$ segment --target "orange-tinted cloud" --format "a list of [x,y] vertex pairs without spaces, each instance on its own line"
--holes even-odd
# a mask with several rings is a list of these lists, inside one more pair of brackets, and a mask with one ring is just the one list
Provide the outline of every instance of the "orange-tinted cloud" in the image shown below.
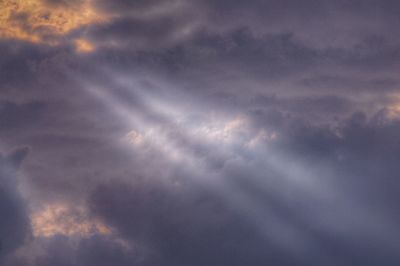
[[80,236],[88,236],[94,234],[109,234],[111,230],[105,225],[95,219],[90,218],[85,210],[81,208],[72,208],[66,205],[60,204],[54,204],[47,207],[40,211],[33,214],[31,218],[32,222],[33,232],[35,236],[41,236],[48,237],[59,234],[69,236],[75,235]]
[[74,43],[75,43],[76,51],[80,53],[86,53],[94,51],[95,49],[94,45],[88,41],[84,39],[76,39]]
[[[39,0],[4,0],[0,2],[0,38],[24,40],[29,42],[50,44],[55,45],[60,42],[60,38],[74,30],[84,26],[100,22],[105,20],[105,16],[100,14],[93,8],[90,0],[74,1],[70,1],[65,4],[53,4]],[[82,49],[88,51],[89,44],[83,45],[81,42],[78,46],[78,50]]]

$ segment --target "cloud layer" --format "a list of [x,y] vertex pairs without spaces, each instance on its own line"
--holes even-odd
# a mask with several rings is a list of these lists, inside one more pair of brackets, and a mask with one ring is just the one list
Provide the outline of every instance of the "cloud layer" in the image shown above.
[[344,1],[227,1],[223,0],[201,1],[124,1],[78,1],[31,0],[27,1],[3,1],[0,5],[0,136],[0,217],[0,264],[8,266],[64,265],[69,266],[112,265],[124,266],[285,265],[399,265],[399,167],[400,101],[398,71],[400,60],[400,40],[397,35],[399,3],[390,0]]

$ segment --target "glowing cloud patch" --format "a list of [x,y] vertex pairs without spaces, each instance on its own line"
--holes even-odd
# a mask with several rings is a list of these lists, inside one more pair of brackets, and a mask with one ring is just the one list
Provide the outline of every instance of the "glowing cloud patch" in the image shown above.
[[236,134],[240,133],[240,131],[244,130],[245,126],[246,126],[246,122],[244,119],[240,118],[236,118],[236,119],[229,121],[226,122],[221,125],[220,124],[222,123],[213,123],[205,126],[201,128],[200,129],[198,133],[202,135],[205,138],[213,140],[226,141],[228,141],[234,138]]
[[74,41],[76,42],[75,43],[76,51],[80,53],[88,53],[94,51],[95,49],[94,45],[87,41],[87,40],[82,39],[78,39]]
[[71,236],[75,235],[84,237],[96,234],[110,234],[111,230],[105,225],[100,222],[90,218],[87,213],[83,208],[71,208],[65,205],[58,204],[56,205],[51,205],[38,212],[33,214],[31,218],[33,230],[33,234],[36,236],[50,237],[58,234],[62,235]]
[[265,130],[260,130],[257,135],[248,142],[246,146],[250,147],[248,148],[253,148],[257,147],[257,145],[271,141],[275,140],[277,137],[277,133],[275,132],[269,132]]
[[137,145],[140,145],[144,143],[144,139],[143,135],[134,130],[132,130],[126,135],[126,139],[129,143]]
[[389,106],[388,111],[389,111],[388,114],[389,118],[396,119],[400,118],[400,104],[394,104],[396,105]]
[[[68,33],[73,30],[83,26],[103,21],[105,18],[94,10],[89,0],[83,1],[78,4],[74,5],[51,6],[40,0],[5,0],[0,2],[0,38],[16,39],[36,43],[45,43],[51,45],[55,45],[59,42],[56,38]],[[81,42],[77,49],[82,49],[84,46]],[[88,50],[87,45],[84,49]]]

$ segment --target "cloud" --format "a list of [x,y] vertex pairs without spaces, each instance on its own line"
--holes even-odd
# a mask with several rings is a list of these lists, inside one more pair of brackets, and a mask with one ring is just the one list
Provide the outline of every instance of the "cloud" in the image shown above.
[[6,266],[79,265],[179,265],[398,265],[398,213],[399,103],[398,85],[399,37],[393,33],[398,27],[398,4],[391,0],[343,1],[223,1],[87,1],[4,1],[0,14],[0,72],[0,133],[2,150],[26,144],[32,151],[17,180],[15,170],[26,154],[26,149],[1,158],[0,195],[0,215],[10,214],[0,221],[1,260]]
[[19,254],[10,260],[7,266],[28,265],[37,266],[64,265],[62,266],[75,265],[79,266],[94,265],[108,265],[111,263],[118,266],[126,266],[134,264],[140,265],[140,258],[136,257],[133,252],[122,243],[114,239],[104,236],[95,235],[81,240],[73,240],[67,237],[60,235],[54,237],[37,239],[35,243],[27,247]]
[[3,122],[0,130],[4,131],[17,128],[23,128],[28,126],[35,122],[34,120],[40,117],[41,112],[44,108],[44,104],[37,102],[33,102],[25,104],[20,105],[10,102],[2,102],[0,105],[0,118]]
[[132,186],[120,184],[99,187],[92,196],[91,205],[95,213],[110,223],[132,242],[144,246],[144,250],[149,249],[152,255],[145,258],[144,266],[153,263],[168,265],[184,264],[199,265],[209,264],[234,265],[241,265],[246,262],[255,265],[261,265],[261,258],[272,256],[274,251],[279,252],[262,240],[256,232],[248,227],[241,217],[224,206],[223,201],[216,196],[194,188],[186,187],[179,191],[171,191],[160,188],[155,184],[145,183]]
[[110,230],[109,228],[97,221],[92,220],[86,213],[85,209],[79,208],[74,208],[65,206],[61,205],[54,205],[48,206],[44,209],[33,214],[31,220],[32,220],[33,234],[38,237],[42,236],[49,237],[56,235],[72,236],[73,235],[88,236],[96,234],[109,234]]
[[49,45],[57,45],[64,40],[61,38],[75,30],[91,24],[100,22],[104,20],[103,16],[95,11],[88,1],[72,1],[67,4],[63,1],[43,1],[39,0],[19,1],[8,0],[1,3],[0,24],[0,37],[3,39],[14,39],[36,43],[41,43]]
[[8,156],[1,155],[0,162],[0,169],[1,173],[0,178],[0,212],[2,218],[0,222],[0,262],[4,264],[4,260],[16,250],[26,239],[29,236],[30,230],[29,220],[25,202],[21,197],[18,190],[16,175],[16,171],[28,151],[25,147],[14,151]]

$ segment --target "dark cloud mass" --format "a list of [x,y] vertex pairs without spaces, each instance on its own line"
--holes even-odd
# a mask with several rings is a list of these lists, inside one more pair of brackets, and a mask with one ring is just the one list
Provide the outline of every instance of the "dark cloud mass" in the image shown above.
[[398,1],[384,0],[317,1],[267,0],[238,1],[228,0],[109,1],[97,0],[39,0],[23,1],[5,0],[0,3],[0,211],[0,266],[185,266],[400,265],[400,214],[398,206],[400,199],[400,97],[398,72],[400,65],[400,39],[398,34],[400,5]]
[[22,149],[16,150],[7,156],[1,155],[0,162],[1,171],[0,202],[0,209],[2,216],[0,224],[0,263],[4,263],[10,254],[17,248],[24,243],[25,239],[29,233],[29,221],[25,204],[18,190],[16,176],[16,171],[19,167],[27,152],[27,149]]

